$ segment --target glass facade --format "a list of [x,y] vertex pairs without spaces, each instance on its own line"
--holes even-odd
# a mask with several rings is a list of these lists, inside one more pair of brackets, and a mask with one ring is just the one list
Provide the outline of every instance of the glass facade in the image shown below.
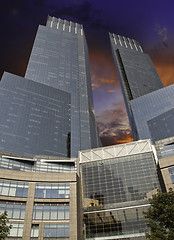
[[[130,103],[135,124],[136,124],[136,128],[138,133],[139,139],[150,139],[153,141],[155,141],[173,136],[173,129],[172,120],[174,116],[174,93],[173,95],[174,89],[174,85],[170,85],[170,86],[164,88],[153,92],[146,95],[130,101]],[[158,127],[155,126],[157,125]]]
[[1,135],[0,150],[16,153],[28,156],[41,155],[48,155],[67,156],[69,151],[68,141],[70,130],[70,94],[64,91],[54,88],[8,73],[5,72],[0,83],[0,100],[1,104],[0,113],[1,116],[0,121],[0,129]]
[[1,200],[0,205],[0,214],[1,214],[5,211],[7,211],[8,214],[8,218],[11,219],[24,219],[25,217],[25,208],[26,208],[25,204],[16,202],[11,203],[9,202],[5,202],[7,201],[3,202]]
[[33,210],[33,219],[38,220],[69,220],[69,205],[65,203],[66,204],[53,204],[49,203],[51,204],[35,204]]
[[[53,17],[48,16],[47,26],[39,26],[28,65],[25,77],[34,81],[45,84],[48,86],[68,92],[71,96],[71,109],[70,120],[71,122],[69,138],[70,149],[69,156],[77,158],[79,150],[93,148],[99,146],[98,136],[95,122],[92,95],[91,82],[89,66],[88,51],[84,33],[82,25]],[[62,123],[59,127],[62,128]]]
[[35,198],[69,198],[70,196],[70,184],[68,183],[51,184],[45,184],[37,183],[36,185],[35,194]]
[[[138,239],[145,239],[145,232],[148,231],[143,213],[150,205],[148,201],[160,188],[154,157],[151,145],[149,140],[143,141],[98,149],[84,151],[80,156],[80,163],[82,183],[84,217],[84,221],[86,234],[86,238],[94,238],[107,239],[107,236],[112,236],[112,239],[121,237],[131,239],[135,237]],[[110,157],[114,155],[117,157]]]
[[28,191],[28,183],[18,182],[12,181],[0,180],[0,195],[6,196],[23,197],[27,197]]
[[69,238],[69,224],[44,224],[44,239],[55,238]]
[[[119,235],[126,238],[127,237],[140,237],[146,235],[144,234],[143,234],[146,228],[146,223],[144,218],[143,211],[147,211],[147,207],[142,206],[136,206],[138,207],[133,207],[121,208],[118,210],[113,210],[113,209],[105,211],[99,211],[87,213],[84,214],[84,221],[86,228],[86,232],[87,238],[89,238],[102,237],[107,239],[107,236],[116,236],[118,237]],[[140,239],[142,238],[138,238],[136,239]],[[127,238],[130,239],[132,238]]]
[[136,126],[134,123],[129,101],[145,95],[149,93],[153,92],[164,87],[156,71],[150,58],[147,54],[143,53],[143,51],[139,43],[133,39],[127,38],[114,34],[109,33],[113,57],[115,62],[123,94],[124,99],[128,114],[130,125],[132,129],[134,139],[138,141],[138,134],[137,136]]
[[117,203],[128,202],[139,200],[143,200],[147,199],[151,192],[159,188],[159,184],[156,171],[156,167],[154,161],[152,153],[147,153],[145,154],[140,154],[112,159],[90,162],[81,165],[82,169],[83,189],[83,194],[85,199],[86,205],[85,207],[95,208],[95,206],[99,206],[103,209],[107,209],[109,207],[113,207],[117,205]]

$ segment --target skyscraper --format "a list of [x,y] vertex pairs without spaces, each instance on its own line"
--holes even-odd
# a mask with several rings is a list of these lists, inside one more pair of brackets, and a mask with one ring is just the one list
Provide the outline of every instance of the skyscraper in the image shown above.
[[[12,93],[11,98],[6,98],[6,102],[8,102],[7,113],[5,117],[4,113],[5,108],[1,108],[1,116],[3,116],[0,121],[0,130],[3,136],[0,145],[1,150],[14,152],[25,155],[55,155],[73,157],[78,157],[78,150],[88,149],[100,146],[95,120],[92,96],[90,73],[89,68],[88,51],[83,29],[82,25],[74,23],[48,16],[48,18],[46,26],[39,26],[27,69],[26,73],[24,78],[5,73],[2,78],[2,83],[0,84],[1,98],[7,93]],[[12,80],[18,84],[13,88]]]
[[142,48],[138,42],[133,39],[128,38],[113,34],[109,33],[110,39],[113,56],[117,70],[120,81],[123,94],[128,114],[130,125],[132,129],[133,135],[135,140],[139,138],[135,124],[133,119],[130,105],[130,101],[137,98],[160,89],[164,87],[157,73],[149,56],[143,52]]
[[1,103],[0,114],[0,131],[1,135],[0,144],[0,213],[7,210],[10,223],[13,225],[9,238],[29,240],[30,239],[55,239],[59,238],[64,239],[81,240],[82,236],[79,187],[78,180],[78,166],[77,162],[78,151],[84,149],[88,149],[100,146],[94,115],[91,84],[89,68],[88,51],[83,29],[81,25],[52,17],[48,17],[47,26],[39,26],[26,73],[24,78],[5,72],[0,83],[0,99]]

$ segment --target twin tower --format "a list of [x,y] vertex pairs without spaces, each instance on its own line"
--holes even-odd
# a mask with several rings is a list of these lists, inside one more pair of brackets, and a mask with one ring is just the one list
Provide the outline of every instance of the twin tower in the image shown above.
[[[149,206],[148,199],[153,196],[160,187],[156,163],[161,160],[161,171],[167,189],[173,185],[174,181],[173,153],[174,145],[174,129],[173,125],[174,111],[174,84],[164,88],[154,67],[148,55],[144,53],[138,41],[109,33],[113,55],[117,69],[134,138],[134,142],[102,148],[98,134],[94,115],[87,45],[82,25],[48,16],[47,26],[39,26],[25,76],[21,77],[5,72],[0,83],[0,212],[8,211],[9,222],[13,225],[8,239],[21,239],[26,240],[37,239],[41,240],[48,239],[82,240],[87,239],[100,240],[119,239],[144,240],[147,229],[143,213]],[[158,142],[155,151],[154,143]]]
[[[1,106],[0,113],[1,117],[0,122],[0,129],[1,135],[0,150],[17,153],[28,156],[41,155],[52,155],[68,157],[77,157],[78,151],[82,150],[95,148],[101,146],[97,131],[95,120],[92,96],[91,83],[87,45],[82,25],[53,17],[49,16],[47,22],[46,26],[39,26],[29,61],[25,76],[24,78],[8,73],[4,73],[0,86],[0,98]],[[153,95],[155,90],[160,95],[167,91],[167,94],[171,94],[171,87],[165,91],[153,65],[148,55],[144,53],[139,43],[132,39],[121,37],[118,35],[110,34],[110,39],[115,62],[118,72],[128,113],[130,123],[135,140],[148,138],[155,140],[166,137],[174,133],[167,134],[168,129],[164,128],[158,137],[158,126],[154,129],[153,124],[158,125],[162,118],[164,113],[156,109],[157,104],[165,104],[164,101],[160,96],[160,100],[154,103],[155,112],[153,109],[151,115],[149,112],[149,103],[150,98],[154,99]],[[172,109],[170,105],[165,110],[165,114],[172,115],[168,111]],[[146,113],[141,117],[139,113],[138,107]],[[169,121],[168,127],[170,127],[171,121],[168,117]]]

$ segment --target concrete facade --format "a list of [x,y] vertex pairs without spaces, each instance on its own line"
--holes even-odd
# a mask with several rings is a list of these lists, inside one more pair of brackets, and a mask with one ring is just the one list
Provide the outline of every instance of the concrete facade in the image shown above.
[[[81,229],[79,229],[78,221],[77,217],[79,214],[80,208],[77,204],[78,196],[78,178],[76,172],[65,173],[43,172],[33,172],[17,171],[5,169],[0,168],[0,180],[2,183],[0,189],[5,187],[9,183],[11,184],[10,187],[17,183],[22,184],[27,183],[28,188],[28,192],[26,197],[4,196],[4,192],[5,191],[1,190],[0,199],[0,207],[4,203],[12,205],[17,206],[21,205],[15,205],[16,203],[25,205],[25,216],[23,220],[17,217],[8,219],[12,225],[17,224],[23,224],[23,231],[22,236],[18,237],[16,236],[8,237],[8,239],[18,239],[29,240],[34,238],[31,236],[32,228],[38,228],[38,234],[37,239],[41,240],[46,239],[44,232],[44,226],[49,224],[58,225],[69,225],[69,237],[65,237],[60,239],[65,239],[78,240],[82,239],[81,235]],[[64,204],[69,207],[69,218],[67,219],[38,219],[34,219],[34,209],[33,211],[35,205],[44,206],[56,206],[60,204],[61,206]],[[45,186],[48,184],[53,184],[54,188],[59,184],[62,186],[62,184],[69,184],[69,198],[37,198],[35,194],[37,184],[41,184]],[[19,159],[15,156],[13,161],[21,161],[22,157]],[[12,157],[12,154],[9,154],[9,157]],[[5,158],[2,156],[1,161]],[[9,195],[12,193],[8,190]],[[6,153],[6,159],[8,156]],[[49,237],[50,240],[53,238]]]

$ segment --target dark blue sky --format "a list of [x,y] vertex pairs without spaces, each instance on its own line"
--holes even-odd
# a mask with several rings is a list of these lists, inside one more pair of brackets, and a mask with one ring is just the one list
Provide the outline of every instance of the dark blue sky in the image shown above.
[[165,86],[169,85],[174,83],[174,0],[126,0],[122,1],[112,0],[104,1],[87,0],[89,1],[76,0],[1,0],[0,5],[1,12],[0,17],[0,27],[1,31],[0,46],[1,59],[0,68],[0,74],[6,71],[19,75],[24,76],[25,71],[38,25],[45,25],[48,14],[49,15],[77,22],[83,24],[88,43],[91,69],[91,74],[93,85],[94,103],[98,124],[104,145],[124,142],[131,140],[131,135],[117,75],[113,62],[109,41],[108,32],[111,32],[135,39],[139,41],[145,51],[150,55],[159,75]]

